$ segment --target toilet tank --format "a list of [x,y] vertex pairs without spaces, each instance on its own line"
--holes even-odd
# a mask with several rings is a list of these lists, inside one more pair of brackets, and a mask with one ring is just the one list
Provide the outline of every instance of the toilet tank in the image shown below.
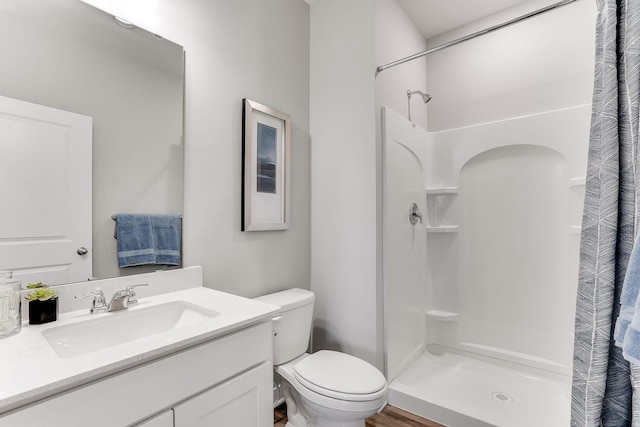
[[279,365],[287,362],[305,353],[308,347],[313,313],[314,294],[308,290],[295,288],[266,295],[256,298],[257,300],[282,307],[273,317],[273,326],[274,330],[273,341],[273,349],[274,365]]

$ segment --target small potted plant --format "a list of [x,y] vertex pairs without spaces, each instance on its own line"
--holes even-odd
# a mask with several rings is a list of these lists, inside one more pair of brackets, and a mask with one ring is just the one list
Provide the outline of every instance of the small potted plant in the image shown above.
[[57,319],[58,307],[58,298],[56,292],[40,282],[36,283],[31,283],[27,285],[27,289],[33,289],[25,298],[29,302],[29,324],[42,324],[58,320]]

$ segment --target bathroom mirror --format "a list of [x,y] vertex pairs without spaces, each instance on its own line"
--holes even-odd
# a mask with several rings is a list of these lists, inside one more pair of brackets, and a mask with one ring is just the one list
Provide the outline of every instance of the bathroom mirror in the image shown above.
[[[78,0],[3,0],[0,4],[0,47],[3,57],[0,73],[0,95],[93,117],[92,200],[93,277],[103,278],[149,271],[160,267],[118,269],[113,214],[121,213],[182,214],[184,67],[184,52],[181,46],[125,22],[118,22],[114,17]],[[0,146],[0,156],[9,155]]]

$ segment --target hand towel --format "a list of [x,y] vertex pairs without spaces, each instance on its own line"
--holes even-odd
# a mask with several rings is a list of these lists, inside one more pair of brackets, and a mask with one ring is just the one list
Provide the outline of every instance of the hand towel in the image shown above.
[[151,264],[168,265],[181,265],[181,216],[175,215],[117,214],[116,219],[116,232],[114,236],[117,240],[118,263],[121,268],[126,267]]
[[180,216],[176,215],[154,215],[150,217],[153,231],[154,241],[154,247],[156,259],[156,264],[169,265],[181,265],[181,230],[182,220]]
[[631,253],[622,285],[622,292],[620,295],[620,313],[616,322],[616,326],[613,335],[615,342],[618,347],[623,347],[626,335],[636,310],[636,304],[638,301],[638,295],[640,295],[640,234],[638,234]]
[[623,352],[623,356],[627,361],[640,366],[640,304],[638,304],[634,315],[631,321],[627,324],[627,328],[622,346]]
[[[614,335],[615,344],[623,349],[623,354],[629,351],[629,356],[640,360],[640,302],[638,298],[640,295],[640,233],[636,238],[629,260],[621,294],[621,310],[615,326]],[[637,356],[632,355],[637,352]]]
[[125,214],[118,214],[116,217],[116,230],[118,261],[119,267],[127,267],[141,265],[151,264],[155,263],[155,256],[153,232],[149,215]]

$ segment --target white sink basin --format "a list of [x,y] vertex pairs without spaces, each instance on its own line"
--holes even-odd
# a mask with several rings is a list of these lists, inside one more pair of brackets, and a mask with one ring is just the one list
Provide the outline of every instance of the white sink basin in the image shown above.
[[144,308],[139,308],[109,313],[100,317],[72,324],[51,328],[42,332],[45,339],[60,358],[71,358],[172,330],[184,326],[216,317],[220,313],[183,301],[175,301]]

